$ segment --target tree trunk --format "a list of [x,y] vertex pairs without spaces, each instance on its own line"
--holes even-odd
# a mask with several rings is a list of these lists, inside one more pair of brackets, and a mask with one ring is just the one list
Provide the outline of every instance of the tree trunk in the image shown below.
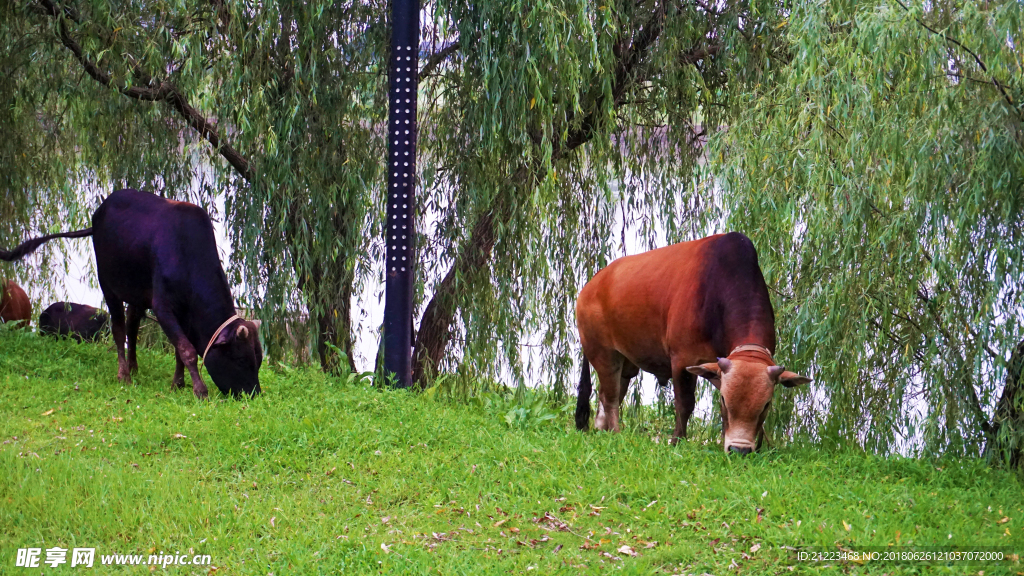
[[[521,166],[514,173],[506,185],[501,187],[488,212],[484,213],[477,222],[464,249],[460,252],[451,268],[437,288],[423,315],[413,351],[413,381],[421,388],[434,376],[451,340],[451,333],[458,305],[458,296],[467,292],[466,286],[483,279],[490,266],[490,260],[496,239],[495,223],[507,221],[510,216],[514,195],[534,185],[541,176],[537,167]],[[612,84],[612,105],[617,109],[624,104],[630,85],[644,81],[642,75],[638,73],[663,29],[664,10],[660,8],[653,11],[648,21],[636,30],[629,44],[627,35],[622,36],[616,50],[617,59]],[[552,161],[560,160],[593,138],[604,119],[601,114],[602,106],[596,104],[583,107],[591,110],[576,127],[568,132],[563,142],[555,145],[552,151]],[[605,97],[602,93],[598,102]]]
[[451,340],[451,333],[458,305],[458,296],[467,292],[466,287],[476,282],[486,280],[490,259],[496,239],[495,223],[506,219],[510,201],[510,195],[516,192],[513,186],[500,191],[489,210],[480,216],[473,228],[465,248],[461,251],[447,274],[437,287],[423,314],[413,349],[413,382],[422,389],[437,373],[439,365]]
[[985,452],[989,460],[1006,465],[1011,468],[1018,468],[1024,461],[1024,397],[1021,393],[1021,389],[1024,384],[1024,340],[1016,345],[1009,361],[1004,389],[997,404],[989,433],[989,437]]

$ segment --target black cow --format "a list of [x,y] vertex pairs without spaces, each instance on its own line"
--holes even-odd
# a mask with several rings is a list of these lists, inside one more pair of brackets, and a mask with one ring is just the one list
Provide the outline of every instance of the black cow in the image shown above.
[[[18,260],[52,238],[93,236],[99,284],[110,312],[112,332],[118,352],[118,378],[128,384],[137,368],[136,342],[139,325],[148,308],[154,311],[162,328],[176,350],[177,362],[173,383],[176,388],[184,385],[184,368],[188,369],[196,398],[206,398],[208,391],[199,374],[198,358],[202,357],[215,384],[226,394],[259,394],[258,372],[263,356],[255,324],[237,316],[229,285],[219,259],[211,220],[203,209],[193,204],[165,199],[149,193],[127,189],[116,191],[104,200],[93,215],[91,228],[49,235],[27,241],[8,252],[0,251],[0,259],[8,261]],[[127,356],[124,349],[126,335],[128,343]]]
[[49,335],[70,337],[80,342],[85,341],[97,341],[110,321],[108,315],[103,311],[88,305],[65,302],[58,302],[53,304],[41,313],[39,320],[39,327],[40,333]]

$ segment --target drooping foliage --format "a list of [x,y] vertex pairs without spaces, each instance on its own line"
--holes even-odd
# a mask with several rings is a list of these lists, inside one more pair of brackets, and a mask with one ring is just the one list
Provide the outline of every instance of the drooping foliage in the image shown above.
[[[614,2],[599,4],[562,0],[554,2],[427,2],[422,61],[420,241],[422,323],[417,344],[420,381],[461,364],[482,372],[519,371],[521,337],[539,334],[547,351],[545,373],[561,376],[572,362],[572,301],[579,285],[609,257],[615,217],[667,222],[673,239],[699,227],[701,199],[685,184],[707,129],[722,122],[728,72],[758,60],[778,7],[764,11],[746,4],[709,7],[702,3]],[[387,5],[375,2],[318,2],[129,4],[115,9],[103,2],[40,0],[17,6],[8,16],[9,37],[33,45],[21,64],[32,75],[15,83],[31,96],[47,85],[75,87],[59,94],[82,113],[72,118],[59,114],[59,105],[25,107],[28,131],[39,118],[80,139],[56,151],[51,163],[69,166],[65,174],[49,177],[41,188],[54,188],[59,180],[105,189],[128,184],[208,202],[223,196],[233,247],[232,267],[246,302],[272,321],[307,310],[320,342],[321,362],[329,368],[338,349],[351,357],[351,301],[362,280],[376,281],[380,231],[387,36]],[[26,222],[9,221],[11,235],[23,235]]]
[[[902,4],[897,2],[796,4],[784,29],[789,55],[768,82],[753,83],[736,99],[737,119],[715,141],[713,159],[730,211],[730,226],[747,232],[758,247],[764,271],[774,292],[783,359],[811,372],[817,383],[803,396],[778,398],[773,420],[775,431],[861,445],[881,453],[914,446],[928,453],[977,454],[987,446],[994,457],[1006,458],[1024,445],[1020,398],[1001,396],[1004,385],[1020,378],[1020,350],[1011,362],[1012,351],[1024,337],[1024,130],[1024,74],[1024,10],[1019,2]],[[1002,416],[992,417],[997,401],[1003,406]]]
[[222,2],[136,3],[117,7],[105,2],[39,0],[3,11],[3,39],[10,44],[3,88],[12,94],[13,138],[4,140],[5,157],[19,156],[35,142],[42,170],[11,160],[19,169],[5,183],[12,196],[22,199],[4,219],[5,239],[11,242],[39,229],[82,224],[97,201],[113,188],[131,186],[200,202],[215,211],[218,197],[224,204],[233,250],[231,264],[242,304],[258,308],[265,320],[278,321],[306,312],[317,331],[322,362],[328,368],[340,359],[331,349],[351,355],[350,304],[358,273],[369,269],[374,214],[369,210],[380,176],[384,82],[378,62],[386,35],[383,3],[226,3]]
[[[0,110],[0,182],[4,200],[0,205],[0,238],[6,247],[15,244],[31,234],[86,227],[94,207],[112,186],[179,190],[178,195],[202,202],[213,188],[212,180],[200,170],[209,152],[196,146],[197,140],[151,107],[134,100],[107,97],[108,87],[91,80],[56,39],[54,29],[38,25],[46,6],[5,3],[0,13],[0,98],[4,103]],[[40,266],[2,265],[0,275],[28,284],[49,285],[54,277],[48,271],[61,266],[62,259],[52,257],[65,249],[84,253],[91,248],[82,241],[71,241],[65,245],[46,246]]]
[[[622,249],[624,228],[636,227],[649,245],[698,237],[727,225],[752,236],[773,291],[780,334],[779,359],[817,379],[803,395],[780,394],[769,422],[774,439],[795,435],[887,452],[911,445],[931,452],[975,453],[987,446],[994,457],[1017,462],[1024,442],[1024,406],[1016,395],[1024,357],[1021,300],[1022,120],[1021,4],[859,3],[493,1],[437,0],[424,3],[420,69],[419,278],[415,367],[423,384],[442,372],[531,380],[565,390],[578,359],[573,308],[581,284]],[[133,186],[199,202],[226,221],[232,247],[229,265],[242,304],[256,307],[269,325],[308,316],[325,369],[353,359],[354,305],[364,285],[380,283],[386,117],[387,3],[374,1],[109,3],[90,0],[38,0],[8,5],[0,12],[1,184],[9,201],[0,206],[0,241],[9,245],[33,233],[86,226],[92,208],[111,188]],[[46,266],[3,267],[2,273],[45,284]],[[530,375],[520,351],[540,350]],[[703,178],[699,160],[709,136],[713,142]]]
[[427,214],[436,215],[421,259],[426,265],[426,303],[414,354],[415,376],[428,380],[431,372],[459,363],[497,373],[503,361],[517,375],[524,343],[539,346],[540,369],[536,377],[565,390],[565,377],[580,357],[575,341],[574,303],[579,287],[617,252],[619,226],[633,220],[651,244],[655,228],[664,226],[673,241],[704,230],[709,213],[706,199],[689,181],[708,129],[724,122],[730,73],[759,66],[773,47],[769,35],[782,8],[726,4],[720,8],[689,2],[585,2],[563,0],[525,3],[438,2],[432,9],[433,33],[426,36],[439,53],[456,48],[449,61],[427,77],[423,91],[425,122],[421,136]]

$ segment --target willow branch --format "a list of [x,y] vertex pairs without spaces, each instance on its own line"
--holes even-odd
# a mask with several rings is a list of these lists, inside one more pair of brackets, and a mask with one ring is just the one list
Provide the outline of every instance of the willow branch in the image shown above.
[[185,96],[170,83],[161,81],[157,84],[150,82],[144,86],[129,86],[116,84],[110,75],[89,59],[81,46],[70,33],[65,25],[63,16],[67,13],[51,0],[39,0],[39,4],[47,15],[55,19],[58,34],[62,44],[72,53],[89,76],[102,85],[113,88],[127,97],[142,101],[165,102],[183,118],[189,126],[214,147],[217,151],[247,182],[251,180],[251,175],[249,161],[230,145],[223,141],[217,132],[216,124],[190,105]]
[[[980,423],[980,426],[985,434],[990,434],[994,429],[990,420],[986,414],[982,406],[976,390],[972,382],[966,379],[965,383],[970,395],[971,405]],[[918,288],[916,292],[919,299],[924,303],[926,308],[932,316],[936,326],[948,343],[953,341],[952,336],[944,326],[938,312],[934,307],[933,302],[921,288]],[[999,360],[998,356],[985,345],[983,347],[994,359]]]
[[439,66],[451,55],[461,49],[461,42],[457,41],[429,57],[427,62],[419,72],[418,79],[422,81]]
[[[922,27],[931,33],[944,39],[945,42],[956,47],[970,55],[983,72],[987,74],[991,80],[991,84],[995,86],[1000,92],[1007,103],[1019,116],[1020,112],[1014,103],[1012,97],[1008,92],[1005,85],[990,71],[985,63],[978,54],[969,48],[960,41],[946,34],[931,27],[920,18],[914,16],[915,21]],[[899,0],[895,0],[909,15],[910,11],[908,6]]]
[[[638,82],[640,65],[662,32],[664,20],[664,10],[658,8],[647,24],[642,27],[631,46],[618,55],[612,87],[612,96],[614,105],[617,109],[626,100],[627,88]],[[600,122],[599,113],[603,106],[595,105],[589,114],[584,118],[579,127],[570,131],[564,145],[554,151],[553,156],[557,158],[588,142],[593,136]]]

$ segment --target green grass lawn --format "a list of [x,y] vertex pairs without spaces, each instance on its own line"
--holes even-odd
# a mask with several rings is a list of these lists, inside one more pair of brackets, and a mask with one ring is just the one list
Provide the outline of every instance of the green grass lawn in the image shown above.
[[95,573],[144,573],[153,567],[100,567],[100,554],[210,554],[213,566],[171,566],[154,571],[178,574],[477,574],[481,573],[764,574],[979,574],[1020,574],[1024,568],[1019,562],[953,568],[903,564],[800,563],[791,559],[791,546],[1004,546],[1013,554],[1024,549],[1024,495],[1018,478],[972,461],[930,461],[786,448],[744,458],[725,456],[714,444],[686,443],[670,448],[662,439],[666,432],[576,433],[567,414],[524,430],[510,427],[500,413],[482,406],[442,401],[403,391],[381,391],[304,369],[262,370],[263,396],[251,401],[224,400],[209,380],[212,401],[197,402],[190,390],[170,391],[174,357],[163,351],[141,350],[136,385],[124,388],[116,379],[116,356],[108,344],[78,344],[0,328],[0,574],[81,573],[70,565],[15,568],[18,548],[96,547]]

